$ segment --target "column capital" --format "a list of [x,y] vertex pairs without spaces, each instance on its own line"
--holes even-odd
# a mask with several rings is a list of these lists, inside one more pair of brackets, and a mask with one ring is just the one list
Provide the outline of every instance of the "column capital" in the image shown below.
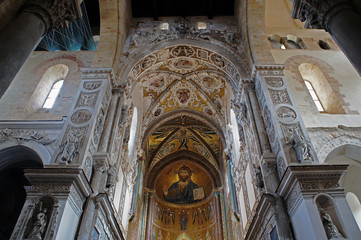
[[293,3],[291,14],[292,18],[298,19],[302,22],[306,21],[305,22],[305,28],[322,29],[329,31],[328,27],[328,23],[331,18],[338,12],[342,10],[348,8],[352,8],[348,0],[326,0],[328,1],[322,0],[291,0]]
[[106,153],[95,153],[93,157],[94,161],[94,170],[97,171],[103,172],[109,169],[109,159],[110,159],[108,154]]
[[49,32],[54,29],[66,28],[69,21],[73,21],[80,18],[82,14],[81,11],[80,4],[81,0],[25,0],[23,7],[22,5],[22,10],[29,13],[33,14],[40,18],[45,25],[46,32]]
[[285,200],[289,211],[292,212],[298,205],[302,196],[308,198],[312,198],[320,193],[326,193],[330,195],[344,195],[344,189],[340,187],[339,182],[342,177],[346,172],[348,165],[346,164],[336,164],[332,165],[328,164],[300,164],[298,165],[290,165],[287,169],[278,187],[277,191]]
[[248,93],[256,91],[255,90],[255,85],[252,81],[252,83],[248,83],[244,85],[245,92]]

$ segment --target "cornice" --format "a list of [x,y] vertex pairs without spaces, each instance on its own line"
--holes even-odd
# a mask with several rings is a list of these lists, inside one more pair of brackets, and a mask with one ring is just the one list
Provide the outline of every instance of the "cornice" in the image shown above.
[[285,66],[282,64],[265,64],[263,65],[259,64],[255,64],[254,66],[253,64],[251,78],[254,81],[256,77],[257,73],[258,74],[262,76],[264,75],[268,76],[272,75],[277,76],[282,76]]
[[276,191],[285,199],[289,211],[292,212],[297,207],[301,200],[301,196],[306,197],[312,197],[320,193],[326,193],[331,195],[344,194],[344,189],[339,186],[339,181],[346,172],[348,165],[344,164],[337,164],[333,165],[329,164],[302,164],[297,165],[289,165]]
[[45,185],[49,185],[48,189],[52,192],[56,192],[56,189],[52,189],[52,185],[54,184],[68,186],[75,186],[79,193],[81,193],[82,197],[86,197],[90,195],[93,191],[82,169],[76,168],[41,168],[37,169],[24,169],[24,173],[25,175],[33,185],[38,185],[40,186]]

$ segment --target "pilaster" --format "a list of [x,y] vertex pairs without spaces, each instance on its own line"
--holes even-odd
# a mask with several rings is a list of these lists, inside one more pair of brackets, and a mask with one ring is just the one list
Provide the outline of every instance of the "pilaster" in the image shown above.
[[70,112],[64,127],[63,133],[60,138],[61,140],[59,150],[53,155],[52,164],[56,165],[58,164],[66,166],[82,167],[88,179],[91,177],[93,161],[93,155],[97,150],[103,130],[108,107],[111,97],[111,88],[112,70],[108,68],[89,68],[85,69],[82,69],[82,80],[74,106]]
[[24,169],[25,175],[30,181],[32,186],[27,192],[27,197],[24,206],[13,233],[10,239],[74,239],[78,223],[80,219],[86,197],[90,195],[92,190],[82,170],[74,168],[44,168],[42,169]]
[[[278,189],[279,194],[285,199],[288,211],[293,224],[293,228],[296,239],[330,239],[327,233],[331,230],[337,232],[344,238],[351,239],[361,239],[361,233],[346,201],[344,189],[341,188],[338,183],[344,174],[346,173],[347,165],[308,165],[292,165],[288,167]],[[329,217],[324,217],[326,213]]]
[[95,211],[96,221],[93,228],[89,227],[89,232],[92,232],[92,228],[99,233],[99,239],[112,239],[123,240],[125,239],[120,228],[120,224],[116,214],[109,199],[105,193],[103,193],[98,195],[95,199]]
[[305,127],[288,86],[283,73],[284,65],[254,65],[253,76],[257,97],[265,124],[268,138],[272,151],[276,155],[278,175],[281,179],[288,164],[293,163],[317,163],[318,159],[316,155]]

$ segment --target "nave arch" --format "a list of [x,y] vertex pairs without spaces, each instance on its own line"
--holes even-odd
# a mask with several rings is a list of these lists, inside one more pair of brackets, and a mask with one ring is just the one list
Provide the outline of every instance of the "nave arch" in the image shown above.
[[26,192],[24,186],[30,186],[30,182],[24,177],[23,169],[28,168],[43,168],[43,161],[39,155],[35,151],[28,147],[21,145],[14,145],[0,149],[0,205],[5,207],[0,207],[0,239],[9,239],[26,199]]
[[[212,236],[216,239],[223,239],[225,220],[222,211],[226,211],[222,205],[225,182],[228,178],[224,152],[230,141],[227,131],[229,130],[231,101],[238,92],[242,77],[248,75],[231,61],[220,54],[198,46],[183,44],[176,44],[159,49],[144,56],[136,62],[132,64],[127,76],[130,100],[129,107],[138,110],[138,121],[139,125],[136,143],[137,153],[142,165],[139,179],[143,179],[143,182],[135,184],[135,192],[133,201],[140,203],[139,186],[145,186],[143,195],[147,198],[145,207],[147,214],[144,219],[146,223],[145,238],[162,236],[169,239],[175,239],[180,236],[195,239],[201,237],[205,238]],[[188,172],[191,176],[185,181],[181,179],[181,172]],[[185,190],[180,188],[182,182],[187,182]],[[132,233],[137,228],[136,223],[130,227]],[[186,197],[182,195],[189,190],[191,194]],[[192,192],[188,189],[192,181]]]
[[323,163],[332,164],[348,164],[347,172],[343,177],[340,182],[341,187],[345,189],[346,194],[346,198],[349,205],[357,223],[361,230],[361,201],[360,203],[361,195],[361,191],[360,187],[361,178],[360,174],[361,168],[361,145],[353,143],[345,143],[336,147],[334,144],[334,147],[328,154]]

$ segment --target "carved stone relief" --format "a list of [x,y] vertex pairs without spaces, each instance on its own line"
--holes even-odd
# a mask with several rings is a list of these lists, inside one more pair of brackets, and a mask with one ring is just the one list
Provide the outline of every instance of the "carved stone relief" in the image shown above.
[[279,88],[283,86],[284,84],[282,78],[278,77],[265,77],[265,82],[270,86],[275,88]]
[[71,116],[71,122],[75,124],[82,124],[87,122],[91,119],[92,115],[90,111],[86,109],[82,109],[77,111]]
[[[227,59],[222,56],[211,51],[207,49],[203,49],[198,47],[185,45],[180,45],[167,48],[169,54],[169,59],[167,62],[175,64],[169,64],[171,65],[174,71],[176,62],[178,67],[180,63],[183,65],[187,63],[186,67],[191,67],[194,63],[203,64],[213,65],[222,70],[228,75],[235,81],[239,80],[241,76],[236,67]],[[164,64],[164,59],[159,58],[160,51],[164,52],[164,49],[156,52],[142,59],[139,63],[135,65],[129,74],[129,78],[128,81],[136,81],[143,72],[150,70],[154,70],[154,68],[159,68],[159,64]],[[206,59],[201,58],[195,53],[199,50],[206,51],[209,57]],[[179,60],[182,62],[177,61]],[[185,58],[188,57],[188,59]],[[184,67],[181,68],[184,69]]]
[[89,181],[91,179],[92,167],[92,161],[91,157],[88,156],[85,161],[83,169],[84,171],[84,173]]
[[262,109],[265,108],[266,102],[265,96],[261,86],[258,81],[257,83],[256,81],[255,86],[255,90],[258,101],[260,105],[261,110]]
[[264,120],[270,143],[272,144],[274,143],[276,138],[275,135],[275,131],[272,120],[270,110],[269,111],[268,107],[267,105],[264,109]]
[[81,92],[78,100],[75,108],[84,107],[94,108],[99,94],[99,91],[93,93],[89,93]]
[[26,239],[45,239],[45,232],[47,231],[54,203],[54,201],[51,197],[47,196],[43,196],[37,203],[33,212],[33,216],[29,219],[25,233]]
[[351,145],[361,147],[361,127],[347,127],[340,125],[338,127],[330,128],[307,128],[307,132],[312,140],[312,142],[315,152],[316,152],[320,162],[323,163],[329,154],[335,149],[342,146]]
[[277,160],[277,165],[278,175],[280,179],[281,179],[284,174],[284,173],[286,170],[286,165],[285,161],[282,157],[278,157]]
[[301,163],[308,162],[312,161],[312,154],[311,156],[312,147],[310,141],[305,139],[305,138],[300,131],[296,130],[295,129],[292,133],[292,135],[291,140],[286,143],[292,146],[295,150],[297,157],[298,161]]
[[117,170],[115,166],[110,166],[107,173],[108,175],[106,186],[106,192],[108,196],[111,201],[113,200],[115,187],[117,178]]
[[95,124],[95,128],[93,134],[93,139],[96,146],[99,142],[101,135],[102,134],[105,120],[105,111],[102,109],[101,109],[97,117]]
[[283,119],[281,120],[286,120],[291,121],[296,119],[296,115],[297,116],[295,111],[289,107],[283,106],[277,109],[277,114],[278,118]]
[[281,128],[284,136],[285,137],[285,141],[288,142],[292,140],[293,136],[293,132],[296,132],[296,134],[303,137],[304,138],[301,128],[300,123],[290,124],[280,123]]
[[269,89],[269,90],[273,104],[275,105],[282,104],[291,104],[291,103],[287,90],[275,90]]
[[121,191],[121,194],[119,206],[119,213],[118,213],[121,218],[122,218],[124,209],[125,200],[127,189],[127,184],[124,178],[123,181],[122,187]]
[[43,145],[48,145],[54,143],[56,140],[56,138],[52,139],[48,138],[47,135],[39,130],[16,129],[3,129],[1,130],[0,131],[0,142],[10,141],[14,140],[15,141],[19,144],[21,144],[25,142],[32,141],[39,143]]
[[92,90],[96,90],[97,89],[101,86],[102,82],[100,81],[85,81],[83,85],[83,88],[90,91]]
[[76,162],[79,151],[81,148],[85,139],[85,136],[87,132],[89,126],[81,127],[78,128],[69,126],[68,127],[65,133],[64,138],[61,144],[60,149],[60,153],[59,162],[63,162],[68,164]]
[[[237,27],[230,19],[225,18],[224,22],[220,21],[214,22],[211,20],[207,20],[207,29],[198,29],[196,25],[198,20],[184,19],[178,19],[174,20],[169,23],[169,30],[160,30],[158,21],[150,22],[146,22],[138,21],[129,39],[129,46],[127,50],[131,53],[136,52],[136,49],[143,46],[151,44],[152,45],[175,40],[182,38],[183,39],[194,39],[209,42],[225,49],[226,50],[231,49],[239,54],[239,58],[245,58],[243,51],[242,42],[240,39]],[[207,58],[207,53],[200,51],[196,51],[198,55]],[[163,51],[161,55],[167,55],[167,51]]]

